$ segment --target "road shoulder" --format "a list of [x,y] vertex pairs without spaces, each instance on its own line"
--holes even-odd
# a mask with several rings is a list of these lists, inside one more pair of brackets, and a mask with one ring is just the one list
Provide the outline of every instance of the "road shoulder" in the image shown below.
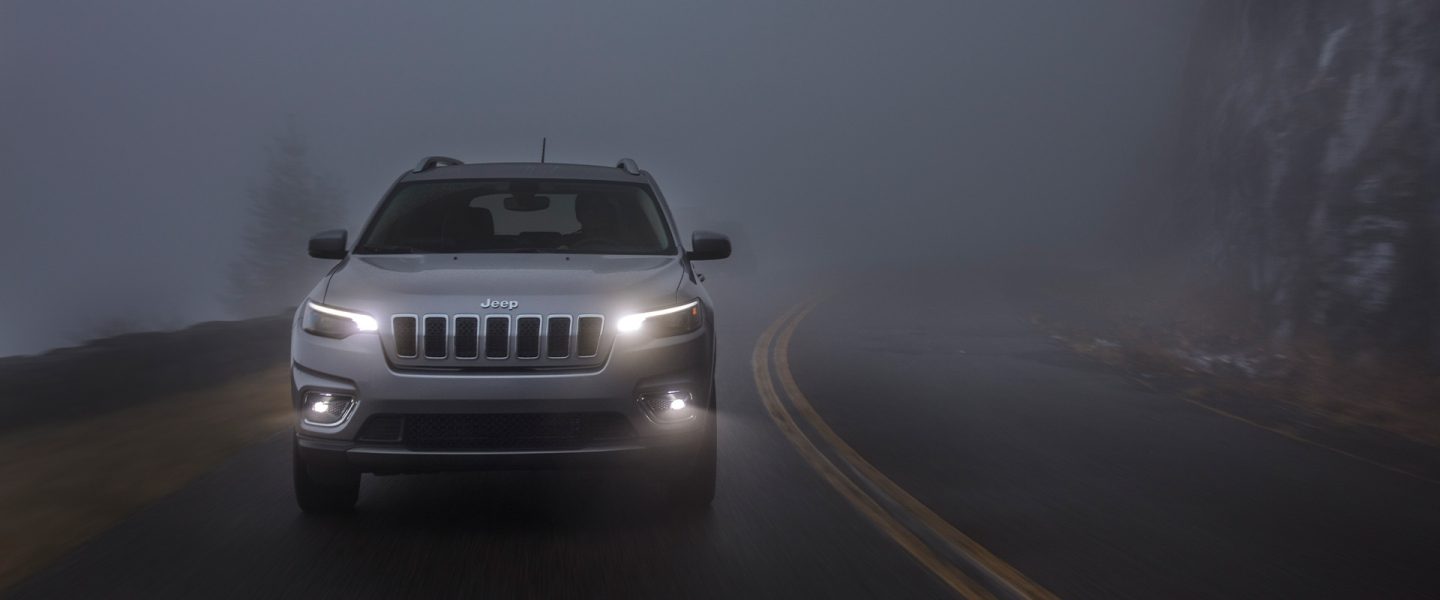
[[107,412],[90,418],[12,430],[0,435],[0,510],[7,518],[0,526],[0,590],[6,589],[149,504],[181,488],[240,449],[255,444],[289,425],[288,365],[281,365],[204,388],[168,395],[136,406]]

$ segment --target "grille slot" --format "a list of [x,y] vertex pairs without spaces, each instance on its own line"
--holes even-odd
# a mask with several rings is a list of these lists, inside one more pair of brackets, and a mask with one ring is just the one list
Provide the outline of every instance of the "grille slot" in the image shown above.
[[603,317],[596,315],[580,316],[577,340],[577,356],[583,358],[597,356],[603,324]]
[[478,316],[457,316],[455,320],[454,345],[454,354],[456,358],[465,359],[471,359],[478,358]]
[[424,333],[423,344],[425,357],[438,359],[447,357],[447,333],[448,317],[441,315],[426,315],[423,320],[424,324]]
[[403,439],[406,447],[415,450],[521,450],[582,448],[595,443],[633,438],[635,433],[628,420],[620,413],[510,413],[506,414],[441,414],[405,415],[403,421]]
[[486,316],[485,349],[485,357],[491,359],[503,359],[509,357],[509,332],[510,320],[508,316],[500,315]]
[[540,352],[540,340],[541,320],[540,316],[521,316],[516,319],[516,358],[529,359],[539,358]]
[[417,318],[412,315],[407,316],[395,316],[392,320],[395,344],[396,355],[403,358],[415,358],[417,354]]
[[571,325],[571,318],[567,316],[552,317],[548,318],[547,331],[547,347],[546,354],[547,358],[566,358],[570,355]]
[[381,442],[397,442],[401,440],[404,422],[404,417],[399,415],[376,415],[367,420],[357,437],[358,441]]

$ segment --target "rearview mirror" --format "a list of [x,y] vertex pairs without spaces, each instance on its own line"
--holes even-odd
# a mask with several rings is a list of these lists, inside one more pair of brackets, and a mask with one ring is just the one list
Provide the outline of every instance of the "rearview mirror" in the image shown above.
[[310,257],[325,259],[343,259],[347,253],[348,232],[342,228],[334,230],[328,230],[317,234],[309,240],[308,250]]
[[728,258],[731,254],[731,244],[729,238],[723,234],[707,231],[695,231],[692,236],[691,250],[687,254],[687,258],[692,261],[716,260]]

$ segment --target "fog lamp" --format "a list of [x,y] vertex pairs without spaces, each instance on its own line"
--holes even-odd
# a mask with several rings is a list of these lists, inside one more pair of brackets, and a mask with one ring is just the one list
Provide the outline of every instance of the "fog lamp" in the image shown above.
[[640,396],[639,401],[648,416],[657,423],[675,423],[689,420],[695,418],[695,411],[692,407],[693,396],[687,392],[679,390],[673,390],[657,393],[647,393]]
[[302,411],[302,418],[305,423],[323,426],[332,426],[340,423],[346,419],[353,410],[355,403],[353,396],[326,392],[310,391],[305,394],[305,405]]

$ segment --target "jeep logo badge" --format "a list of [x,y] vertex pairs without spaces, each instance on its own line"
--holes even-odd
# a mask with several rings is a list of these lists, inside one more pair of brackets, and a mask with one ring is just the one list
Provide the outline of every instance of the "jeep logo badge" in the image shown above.
[[510,300],[494,300],[487,298],[484,302],[480,304],[480,307],[484,309],[489,309],[493,308],[498,309],[512,310],[518,307],[518,301]]

